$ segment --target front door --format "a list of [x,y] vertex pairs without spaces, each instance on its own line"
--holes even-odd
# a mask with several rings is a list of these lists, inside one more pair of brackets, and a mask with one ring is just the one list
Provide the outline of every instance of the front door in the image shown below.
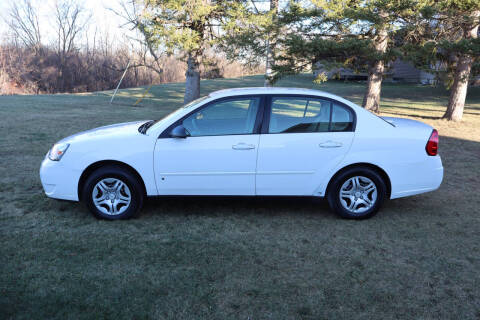
[[199,108],[177,123],[184,126],[189,135],[187,138],[159,138],[156,144],[154,157],[155,173],[159,195],[255,195],[255,173],[259,139],[257,114],[261,107],[262,98],[257,96],[249,97],[237,97],[217,100]]
[[325,176],[339,164],[349,149],[353,139],[354,114],[350,108],[331,100],[312,97],[292,96],[272,96],[270,104],[267,131],[262,134],[260,140],[257,166],[256,189],[257,195],[321,195],[317,191],[321,185],[327,183]]

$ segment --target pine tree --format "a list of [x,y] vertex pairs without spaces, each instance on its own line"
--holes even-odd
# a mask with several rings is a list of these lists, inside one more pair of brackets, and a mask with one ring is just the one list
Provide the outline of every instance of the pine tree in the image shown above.
[[278,18],[280,7],[279,0],[238,0],[236,8],[230,16],[232,19],[222,26],[224,33],[221,43],[222,50],[226,52],[228,59],[240,61],[250,67],[257,67],[265,62],[265,79],[264,86],[273,86],[275,60],[278,43],[278,38],[281,34],[283,26],[279,23]]
[[447,19],[454,27],[444,41],[441,42],[440,48],[454,57],[455,61],[454,65],[453,78],[449,100],[446,111],[443,117],[448,120],[459,121],[462,119],[469,80],[474,62],[480,62],[480,42],[478,38],[478,34],[480,22],[480,1],[456,0],[449,0],[437,2],[438,13],[437,18]]
[[277,59],[280,63],[276,66],[279,76],[286,74],[299,72],[309,68],[313,64],[321,63],[325,68],[343,67],[350,68],[357,72],[366,71],[368,75],[367,88],[363,101],[363,107],[374,112],[379,112],[381,86],[386,66],[397,57],[396,39],[397,32],[404,29],[410,25],[425,4],[424,0],[312,0],[309,6],[292,4],[290,12],[286,13],[282,18],[283,23],[296,25],[295,32],[288,34],[281,43],[287,49]]
[[478,36],[480,21],[480,2],[467,0],[437,0],[425,7],[423,19],[413,32],[413,36],[402,48],[405,58],[409,60],[418,68],[436,74],[438,79],[445,79],[445,85],[451,90],[446,112],[442,118],[459,122],[462,118],[469,80],[476,75],[480,74],[480,40]]
[[[265,86],[273,86],[272,78],[273,68],[275,64],[275,46],[276,42],[275,33],[271,32],[267,32],[266,49],[266,58],[265,81]],[[279,7],[279,0],[270,0],[270,7],[271,25],[276,27],[277,22],[277,18]]]
[[235,16],[238,5],[236,1],[218,0],[137,0],[143,7],[142,14],[137,26],[149,42],[155,46],[154,50],[164,51],[168,54],[179,54],[187,64],[186,79],[184,102],[187,103],[199,97],[200,93],[200,64],[206,50],[214,44],[219,34],[218,30],[221,24],[226,22],[231,16]]

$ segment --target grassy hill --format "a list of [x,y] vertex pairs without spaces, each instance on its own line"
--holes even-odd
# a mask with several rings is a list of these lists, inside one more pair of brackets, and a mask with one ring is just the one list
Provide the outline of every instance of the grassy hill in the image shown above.
[[[0,96],[0,103],[0,318],[53,319],[77,318],[234,319],[372,319],[408,318],[413,319],[475,319],[480,317],[480,216],[478,191],[480,187],[480,88],[470,88],[464,122],[451,123],[438,119],[444,112],[449,95],[444,89],[426,86],[384,84],[382,91],[382,114],[408,117],[432,124],[440,131],[440,151],[445,167],[445,179],[440,189],[431,193],[387,202],[381,212],[373,219],[358,222],[338,219],[323,201],[304,199],[231,199],[150,199],[139,219],[114,222],[98,221],[80,204],[50,200],[44,196],[38,176],[38,169],[45,154],[54,142],[76,132],[116,122],[158,118],[180,106],[183,100],[183,83],[154,86],[140,106],[131,107],[145,88],[122,89],[113,105],[109,104],[111,92],[32,96]],[[281,81],[280,86],[313,87],[340,95],[360,104],[365,84],[330,82],[319,86],[312,84],[312,77],[304,75]],[[225,88],[263,85],[262,76],[202,81],[202,94]]]

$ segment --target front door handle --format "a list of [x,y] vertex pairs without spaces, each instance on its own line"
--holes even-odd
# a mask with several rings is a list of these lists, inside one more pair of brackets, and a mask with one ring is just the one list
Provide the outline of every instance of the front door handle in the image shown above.
[[319,147],[324,148],[335,148],[343,146],[341,142],[332,141],[330,140],[319,144]]
[[246,150],[255,149],[255,145],[251,144],[242,143],[238,143],[238,144],[232,146],[232,149],[237,150]]

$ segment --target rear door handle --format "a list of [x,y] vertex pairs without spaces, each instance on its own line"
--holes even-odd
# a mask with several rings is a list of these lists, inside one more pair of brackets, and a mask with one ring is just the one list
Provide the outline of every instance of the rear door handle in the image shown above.
[[255,145],[251,144],[242,143],[238,143],[238,144],[232,146],[232,149],[237,150],[246,150],[255,149]]
[[343,146],[341,142],[332,141],[330,140],[319,144],[319,147],[324,148],[335,148]]

